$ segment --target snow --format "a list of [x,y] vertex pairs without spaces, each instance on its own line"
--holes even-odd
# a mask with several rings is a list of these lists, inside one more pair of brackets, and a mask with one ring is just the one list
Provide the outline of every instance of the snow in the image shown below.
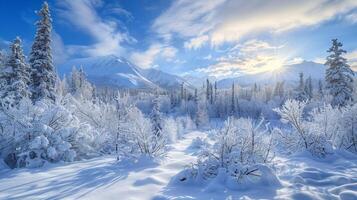
[[323,159],[314,157],[308,152],[303,152],[287,157],[279,154],[275,160],[272,169],[262,165],[260,169],[266,174],[276,172],[279,178],[274,180],[273,176],[266,176],[258,183],[253,180],[247,180],[238,185],[230,180],[226,180],[225,171],[221,170],[215,180],[206,185],[182,184],[176,180],[185,167],[196,160],[196,153],[199,149],[192,148],[192,142],[200,138],[207,139],[207,132],[193,131],[184,135],[182,139],[171,145],[166,157],[159,160],[144,157],[133,163],[125,160],[120,162],[116,161],[115,157],[107,156],[71,163],[46,164],[43,168],[29,169],[18,169],[10,170],[0,166],[0,199],[115,199],[119,198],[128,200],[135,199],[143,200],[148,199],[158,200],[177,199],[257,199],[261,198],[270,199],[357,199],[357,156],[345,151],[339,150]]

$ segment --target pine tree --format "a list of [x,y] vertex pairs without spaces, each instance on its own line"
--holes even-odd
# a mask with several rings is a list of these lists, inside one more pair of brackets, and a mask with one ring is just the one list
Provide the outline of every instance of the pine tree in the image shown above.
[[184,93],[183,95],[184,91],[184,83],[182,82],[180,90],[180,94],[181,102],[184,98]]
[[5,54],[1,49],[0,52],[0,68],[4,66],[6,62],[6,58]]
[[346,58],[343,57],[342,54],[347,52],[341,48],[344,45],[336,39],[332,39],[332,47],[326,52],[331,53],[327,58],[325,65],[327,66],[325,77],[326,81],[326,87],[329,91],[330,95],[333,97],[331,104],[338,107],[347,105],[349,101],[353,100],[352,96],[353,90],[353,79],[354,73],[351,69],[347,62]]
[[217,81],[215,81],[214,86],[214,100],[216,103],[217,99]]
[[299,101],[305,101],[307,100],[307,96],[305,91],[304,76],[304,75],[301,71],[299,74],[299,85],[297,89],[296,87],[296,92],[295,99]]
[[236,108],[235,103],[235,86],[233,82],[232,86],[231,97],[231,104],[230,115],[233,116],[235,115]]
[[206,100],[209,101],[210,97],[210,83],[208,79],[206,81]]
[[213,104],[213,86],[214,85],[210,84],[210,104]]
[[323,85],[321,80],[319,80],[318,85],[318,95],[321,100],[324,96],[323,89]]
[[6,78],[6,83],[3,94],[2,93],[2,98],[6,99],[8,105],[12,106],[16,105],[24,98],[28,98],[30,95],[29,89],[30,77],[30,72],[29,67],[25,60],[25,58],[22,47],[22,42],[18,36],[10,46],[11,52],[9,58],[6,64],[6,69],[4,74]]
[[9,74],[9,68],[5,66],[6,62],[6,58],[4,53],[2,52],[4,51],[0,51],[0,97],[2,97],[5,91],[5,89],[9,84],[10,75]]
[[308,77],[310,78],[307,78],[305,82],[304,91],[306,95],[306,97],[310,100],[312,99],[313,95],[313,89],[311,76]]
[[32,100],[35,102],[42,99],[47,98],[55,102],[56,96],[55,91],[56,77],[56,73],[53,64],[51,50],[51,39],[52,21],[49,9],[47,2],[44,2],[42,9],[38,13],[40,20],[36,22],[37,28],[36,35],[32,47],[30,55],[30,64],[32,71]]
[[160,136],[162,131],[162,122],[160,110],[159,105],[159,96],[157,91],[154,99],[153,100],[153,107],[150,116],[153,126],[153,131],[156,136]]
[[79,73],[75,66],[73,66],[72,69],[70,76],[70,79],[67,81],[69,81],[68,86],[69,84],[69,90],[72,95],[78,94],[76,93],[78,92],[80,87],[79,78]]

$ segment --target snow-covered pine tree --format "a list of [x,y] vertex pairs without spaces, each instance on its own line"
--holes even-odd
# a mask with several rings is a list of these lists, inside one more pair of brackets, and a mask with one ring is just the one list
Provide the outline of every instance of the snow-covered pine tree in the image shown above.
[[321,100],[322,99],[324,95],[323,88],[323,84],[321,80],[319,80],[318,85],[318,96]]
[[78,76],[80,76],[78,71],[76,67],[74,66],[73,65],[70,77],[68,80],[69,81],[68,86],[69,84],[69,90],[72,95],[78,94],[76,93],[79,91],[80,87],[80,79],[79,81],[80,77]]
[[44,98],[47,98],[55,102],[56,96],[55,90],[56,78],[56,74],[52,59],[51,48],[51,39],[52,21],[49,9],[47,2],[44,2],[42,8],[38,13],[40,20],[36,22],[37,29],[33,45],[31,51],[29,60],[32,71],[32,83],[31,87],[32,91],[32,99],[34,102]]
[[229,115],[232,116],[236,115],[235,114],[236,109],[235,102],[235,86],[233,82],[232,86],[231,95],[231,106]]
[[327,58],[325,65],[327,66],[325,77],[326,83],[326,87],[329,91],[330,95],[333,97],[331,104],[338,107],[347,105],[349,101],[353,100],[352,96],[353,90],[353,79],[354,73],[351,69],[347,62],[346,58],[343,57],[342,54],[347,52],[341,48],[344,45],[336,39],[332,39],[332,47],[326,52],[331,53]]
[[210,83],[208,79],[206,81],[206,100],[209,101],[210,97]]
[[204,127],[208,125],[209,121],[209,117],[207,111],[207,105],[208,103],[204,96],[200,96],[197,103],[197,109],[195,119],[196,126],[200,127]]
[[156,136],[160,136],[162,131],[162,122],[160,110],[159,105],[159,95],[157,91],[156,94],[153,100],[153,107],[151,112],[150,117],[152,123],[153,129],[153,131]]
[[214,100],[216,103],[217,99],[217,81],[215,81],[214,84]]
[[7,78],[5,65],[6,59],[5,53],[1,50],[0,53],[0,97],[1,97],[3,93],[5,88],[8,84],[7,81],[8,83],[8,78]]
[[310,78],[307,78],[305,82],[304,91],[306,95],[306,97],[310,100],[312,99],[313,95],[313,89],[311,76],[308,77]]
[[6,57],[5,52],[2,51],[4,50],[0,50],[0,68],[3,67],[6,61]]
[[307,99],[307,95],[305,91],[304,76],[304,75],[301,71],[299,74],[299,84],[297,88],[296,89],[295,99],[299,101],[306,101]]
[[23,98],[29,98],[30,96],[29,88],[30,78],[30,71],[23,52],[21,38],[17,37],[13,42],[10,47],[11,53],[6,64],[6,68],[4,74],[6,78],[6,84],[1,98],[5,100],[5,102],[2,102],[10,106],[14,106],[18,104]]

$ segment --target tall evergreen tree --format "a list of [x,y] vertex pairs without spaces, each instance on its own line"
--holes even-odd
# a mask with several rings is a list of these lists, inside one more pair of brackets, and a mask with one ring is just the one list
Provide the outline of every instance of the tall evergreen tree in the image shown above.
[[31,50],[30,57],[30,64],[32,71],[32,99],[34,102],[44,98],[47,98],[55,102],[56,96],[55,91],[56,77],[56,73],[53,64],[51,50],[51,41],[52,21],[49,9],[47,2],[44,2],[42,9],[38,13],[40,20],[36,22],[37,29],[33,45]]
[[312,99],[313,95],[313,89],[311,76],[308,77],[310,78],[307,78],[305,82],[304,91],[306,95],[306,97],[310,100]]
[[299,74],[299,84],[297,89],[296,87],[296,90],[295,99],[299,101],[306,101],[308,99],[305,89],[304,79],[304,75],[301,71]]
[[330,95],[333,97],[331,104],[338,107],[347,105],[348,102],[353,100],[352,96],[353,90],[353,79],[354,73],[351,69],[347,62],[346,58],[343,57],[342,54],[347,52],[341,48],[344,45],[336,39],[332,39],[332,47],[326,52],[331,53],[327,58],[325,65],[327,66],[325,77],[326,81],[326,87],[329,91]]
[[8,77],[10,76],[7,76],[7,71],[5,67],[6,59],[5,53],[2,51],[0,51],[0,98],[4,92],[5,87],[8,85]]
[[184,93],[183,95],[184,91],[184,83],[182,82],[180,89],[180,97],[182,101],[184,98]]
[[6,59],[5,53],[1,50],[0,51],[0,67],[3,67],[5,65]]
[[210,97],[210,83],[208,79],[206,81],[206,100],[209,101]]
[[323,89],[323,85],[321,80],[319,80],[318,85],[318,94],[319,98],[323,98],[324,94]]
[[233,82],[232,86],[231,95],[231,104],[230,115],[233,115],[231,116],[235,115],[236,108],[235,103],[235,86]]
[[6,64],[6,68],[4,71],[5,80],[6,84],[3,91],[2,96],[3,99],[6,99],[6,104],[13,106],[18,104],[23,98],[28,98],[30,95],[29,89],[30,77],[30,72],[28,64],[26,62],[22,47],[22,41],[18,36],[10,46],[11,52],[8,60]]
[[162,122],[160,110],[159,105],[159,95],[157,91],[156,94],[153,100],[153,107],[150,116],[151,122],[152,120],[153,127],[153,131],[156,136],[160,136],[162,131]]
[[217,102],[217,81],[215,81],[214,86],[214,101]]

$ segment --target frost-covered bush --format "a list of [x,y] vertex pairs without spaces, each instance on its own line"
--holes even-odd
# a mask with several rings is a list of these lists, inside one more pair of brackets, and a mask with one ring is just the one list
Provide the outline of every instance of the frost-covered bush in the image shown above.
[[228,118],[223,127],[216,136],[216,141],[212,148],[209,148],[200,155],[196,163],[192,165],[192,167],[184,171],[180,176],[180,181],[188,181],[199,182],[203,180],[213,180],[220,174],[225,174],[229,180],[234,180],[238,183],[247,176],[265,176],[258,166],[261,164],[269,163],[272,159],[274,155],[272,138],[267,129],[263,127],[263,120],[258,123],[254,123],[253,120],[241,118],[240,119]]
[[352,152],[357,153],[357,104],[355,104],[355,105],[344,108],[343,111],[341,118],[339,122],[340,128],[337,139],[335,139],[337,148],[342,148]]
[[136,107],[132,107],[128,109],[126,117],[126,121],[122,123],[120,127],[121,135],[119,139],[121,146],[119,149],[121,156],[128,157],[136,157],[145,156],[154,157],[162,155],[165,153],[166,145],[168,141],[167,136],[163,134],[155,134],[152,123],[150,119],[145,117],[143,113]]
[[184,133],[182,132],[193,130],[197,128],[195,123],[189,115],[188,115],[181,117],[177,117],[176,121],[181,125],[178,125],[182,127],[178,127],[182,130],[179,132]]
[[0,112],[1,140],[1,157],[5,158],[5,162],[11,167],[26,167],[24,166],[35,167],[42,166],[47,161],[51,162],[66,161],[71,161],[85,157],[94,151],[93,144],[99,135],[89,124],[81,123],[76,116],[62,105],[53,103],[46,101],[40,101],[33,105],[27,100],[23,100],[17,108],[2,108]]
[[168,142],[174,143],[178,138],[179,140],[180,136],[178,124],[175,119],[171,118],[167,118],[163,120],[163,126],[162,133],[168,138]]
[[[303,149],[310,151],[313,155],[320,156],[324,156],[331,148],[327,138],[325,133],[321,133],[318,128],[315,130],[316,123],[313,122],[309,123],[303,118],[304,110],[307,102],[298,101],[289,99],[280,108],[274,109],[281,117],[281,121],[284,123],[289,123],[292,127],[292,131],[290,132],[286,130],[283,133],[281,130],[280,134],[281,138],[286,146],[287,150],[292,152],[297,151]],[[317,126],[321,126],[318,123]]]
[[357,106],[355,105],[351,107],[343,108],[334,108],[330,105],[323,105],[320,107],[312,109],[304,119],[304,115],[306,103],[293,100],[287,100],[281,108],[274,109],[281,117],[282,122],[290,124],[293,130],[278,130],[278,132],[282,141],[285,146],[285,150],[291,153],[302,150],[307,150],[317,157],[323,157],[327,154],[333,153],[333,150],[341,148],[354,152],[356,152],[356,141],[357,137],[355,133],[357,118],[356,116],[357,112]]

